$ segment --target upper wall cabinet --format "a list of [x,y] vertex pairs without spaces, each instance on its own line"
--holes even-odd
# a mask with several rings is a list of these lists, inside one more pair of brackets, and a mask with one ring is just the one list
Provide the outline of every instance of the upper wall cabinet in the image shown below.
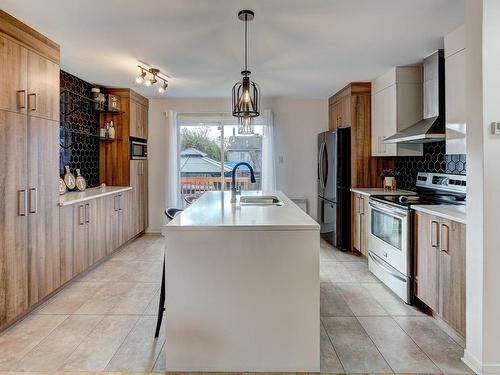
[[446,82],[445,86],[446,108],[446,154],[466,154],[466,97],[465,76],[466,72],[465,67],[465,26],[462,26],[444,37],[445,55],[445,66]]
[[372,146],[372,156],[421,156],[423,153],[423,146],[411,144],[387,144],[383,143],[384,139],[414,124],[423,118],[423,97],[422,66],[406,66],[404,67],[396,67],[392,69],[387,73],[373,81],[372,92],[372,130],[371,134]]
[[4,12],[0,11],[0,73],[0,109],[29,115],[49,120],[59,121],[59,46]]

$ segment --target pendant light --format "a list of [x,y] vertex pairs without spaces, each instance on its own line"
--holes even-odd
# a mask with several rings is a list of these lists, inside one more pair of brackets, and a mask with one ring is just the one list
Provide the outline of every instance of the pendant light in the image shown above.
[[260,88],[256,83],[250,80],[250,76],[251,72],[248,70],[247,63],[247,25],[249,21],[253,20],[254,16],[254,12],[250,10],[241,10],[238,14],[238,18],[245,23],[244,34],[244,62],[245,66],[243,71],[241,71],[242,79],[233,86],[232,93],[232,110],[233,116],[240,118],[240,125],[242,124],[246,126],[239,126],[239,128],[252,128],[252,119],[260,115]]
[[254,134],[254,118],[252,117],[242,117],[238,118],[238,134],[243,135],[250,135]]

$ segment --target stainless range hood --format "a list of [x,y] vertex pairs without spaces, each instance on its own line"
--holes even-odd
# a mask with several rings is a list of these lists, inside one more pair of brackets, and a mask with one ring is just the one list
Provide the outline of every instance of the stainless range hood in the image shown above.
[[424,59],[423,69],[424,73],[423,96],[424,110],[423,116],[424,118],[415,124],[383,140],[382,143],[407,143],[420,144],[445,140],[445,124],[444,120],[445,106],[444,67],[444,50],[439,50]]

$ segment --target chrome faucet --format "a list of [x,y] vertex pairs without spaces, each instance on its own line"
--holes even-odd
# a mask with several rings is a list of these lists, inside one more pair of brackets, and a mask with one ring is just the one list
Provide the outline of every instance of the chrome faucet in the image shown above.
[[238,162],[234,167],[232,171],[232,178],[231,199],[231,203],[236,203],[236,195],[240,193],[239,192],[236,188],[236,171],[240,165],[241,167],[242,165],[247,166],[250,171],[251,177],[250,181],[252,182],[250,183],[255,183],[256,181],[253,169],[251,165],[249,163],[245,162]]

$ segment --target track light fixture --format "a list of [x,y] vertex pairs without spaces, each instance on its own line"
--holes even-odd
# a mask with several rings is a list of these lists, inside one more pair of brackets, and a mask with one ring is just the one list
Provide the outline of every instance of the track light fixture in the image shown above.
[[[148,87],[155,85],[160,79],[163,83],[158,89],[158,93],[163,94],[165,93],[168,86],[168,78],[171,78],[167,75],[162,73],[159,69],[155,68],[149,68],[139,65],[138,66],[141,72],[137,77],[135,81],[138,84],[143,84]],[[149,78],[147,77],[148,73],[150,76]]]

